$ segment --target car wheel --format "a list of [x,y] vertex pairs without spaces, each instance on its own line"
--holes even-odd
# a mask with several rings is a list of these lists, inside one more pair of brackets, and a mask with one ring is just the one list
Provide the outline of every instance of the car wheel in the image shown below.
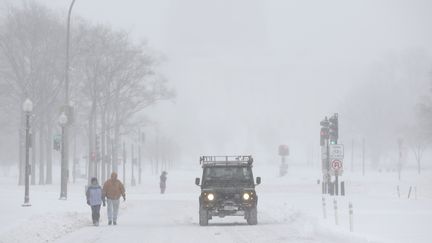
[[256,225],[258,223],[257,218],[257,208],[256,206],[252,208],[248,211],[247,222],[250,225]]
[[208,210],[203,208],[200,208],[199,213],[199,222],[200,226],[207,226],[208,224],[209,217],[208,216]]

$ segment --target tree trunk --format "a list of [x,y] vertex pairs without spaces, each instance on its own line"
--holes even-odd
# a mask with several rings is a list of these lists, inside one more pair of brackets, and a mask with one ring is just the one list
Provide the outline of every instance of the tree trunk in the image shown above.
[[141,150],[141,140],[139,140],[138,145],[138,184],[141,184],[142,171]]
[[114,137],[112,155],[112,171],[114,172],[118,172],[118,163],[119,159],[118,157],[119,153],[120,141],[120,126],[118,122],[119,121],[116,121],[114,129]]
[[106,115],[105,111],[103,112],[101,112],[101,153],[101,181],[105,181],[106,179],[106,158],[107,160],[106,151]]
[[96,138],[95,133],[96,133],[95,128],[95,124],[96,106],[96,102],[94,101],[93,100],[91,112],[89,116],[89,153],[88,172],[88,182],[90,185],[91,179],[91,178],[96,176],[96,168],[95,157],[96,159],[95,142]]
[[421,153],[420,155],[421,151],[419,151],[419,154],[417,158],[417,167],[418,173],[420,176],[421,172],[421,161],[422,155]]
[[46,147],[46,157],[47,161],[46,166],[46,184],[52,184],[52,160],[53,132],[52,123],[50,120],[50,118],[48,118],[47,121],[47,128]]
[[107,180],[110,176],[112,167],[111,162],[112,164],[112,139],[110,138],[111,136],[111,129],[107,129],[106,136],[106,151],[107,149],[106,156],[106,163],[107,161],[106,168],[106,172]]

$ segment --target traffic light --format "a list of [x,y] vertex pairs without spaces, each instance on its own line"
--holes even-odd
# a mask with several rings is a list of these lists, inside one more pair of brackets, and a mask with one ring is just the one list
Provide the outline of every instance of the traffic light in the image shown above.
[[330,144],[337,144],[338,136],[338,115],[336,112],[331,118],[330,116],[329,123],[329,130]]
[[323,127],[321,128],[320,137],[320,145],[323,146],[325,145],[325,140],[329,138],[329,128],[327,127]]
[[320,145],[323,146],[325,145],[325,140],[329,138],[329,122],[326,116],[323,121],[320,122],[321,127],[320,136]]

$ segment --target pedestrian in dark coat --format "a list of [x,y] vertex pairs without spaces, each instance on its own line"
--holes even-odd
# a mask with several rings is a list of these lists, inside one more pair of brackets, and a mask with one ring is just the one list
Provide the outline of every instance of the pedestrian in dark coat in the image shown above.
[[160,186],[161,194],[164,194],[165,192],[166,186],[167,176],[167,172],[165,171],[164,170],[160,176]]
[[87,204],[91,207],[92,215],[92,220],[94,225],[97,226],[99,225],[101,203],[104,207],[105,205],[105,198],[104,198],[101,186],[98,183],[97,178],[93,178],[92,177],[90,186],[88,187],[86,192]]

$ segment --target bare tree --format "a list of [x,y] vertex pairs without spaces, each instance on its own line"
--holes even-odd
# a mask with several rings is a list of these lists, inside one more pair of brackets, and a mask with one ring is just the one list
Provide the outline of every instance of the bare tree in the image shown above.
[[[89,155],[96,153],[101,153],[101,161],[90,161],[90,176],[95,176],[98,170],[104,178],[107,172],[108,157],[110,157],[111,170],[116,172],[120,144],[122,134],[126,134],[128,129],[142,123],[135,115],[160,100],[171,98],[173,94],[166,86],[166,81],[156,74],[155,69],[157,61],[147,47],[143,44],[134,44],[126,33],[115,31],[105,26],[91,26],[83,22],[78,30],[76,69],[77,75],[81,77],[80,91],[77,97],[81,96],[80,109],[86,111],[88,117],[89,141]],[[96,152],[95,141],[97,134],[101,139],[101,150]],[[112,147],[111,154],[107,155],[108,147]],[[95,166],[100,163],[100,167]]]
[[[75,128],[86,127],[87,132],[89,167],[88,176],[102,175],[104,180],[110,170],[116,171],[120,144],[123,135],[127,135],[127,130],[145,124],[137,114],[141,113],[144,109],[160,100],[172,98],[173,93],[167,86],[167,81],[157,74],[158,58],[145,43],[135,44],[126,32],[112,30],[109,26],[93,25],[81,19],[76,19],[72,30],[71,67],[71,97],[75,107]],[[34,138],[32,157],[33,164],[32,182],[36,181],[36,159],[39,161],[39,184],[52,183],[52,138],[61,103],[58,98],[62,91],[64,55],[64,24],[53,12],[31,1],[19,7],[11,7],[1,20],[0,27],[0,65],[1,109],[10,113],[18,125],[20,139],[22,139],[23,117],[21,105],[25,98],[30,98],[34,104],[32,127]],[[22,158],[20,159],[20,182],[23,174]],[[20,155],[24,143],[20,140]],[[96,148],[97,137],[99,143],[102,148]],[[36,154],[36,146],[40,151]]]
[[[11,7],[3,17],[0,26],[0,83],[9,91],[7,95],[9,110],[20,122],[18,122],[22,130],[23,114],[19,112],[24,99],[29,98],[33,101],[34,105],[32,124],[33,135],[40,134],[39,144],[46,140],[46,131],[51,128],[53,114],[58,107],[56,105],[61,83],[61,66],[63,58],[60,50],[64,49],[64,44],[59,37],[63,35],[63,30],[59,20],[51,11],[31,1],[30,3],[25,3],[20,7]],[[51,154],[46,150],[44,146],[39,145],[39,173],[39,183],[44,184],[45,157],[50,158]],[[32,166],[32,182],[35,182],[36,166]],[[33,144],[32,161],[36,160],[35,144]],[[20,173],[22,176],[23,166],[20,166]],[[47,171],[47,175],[51,175],[51,171]],[[47,178],[47,182],[51,182],[51,178]],[[20,145],[20,155],[22,150]],[[22,135],[19,140],[22,141]]]

